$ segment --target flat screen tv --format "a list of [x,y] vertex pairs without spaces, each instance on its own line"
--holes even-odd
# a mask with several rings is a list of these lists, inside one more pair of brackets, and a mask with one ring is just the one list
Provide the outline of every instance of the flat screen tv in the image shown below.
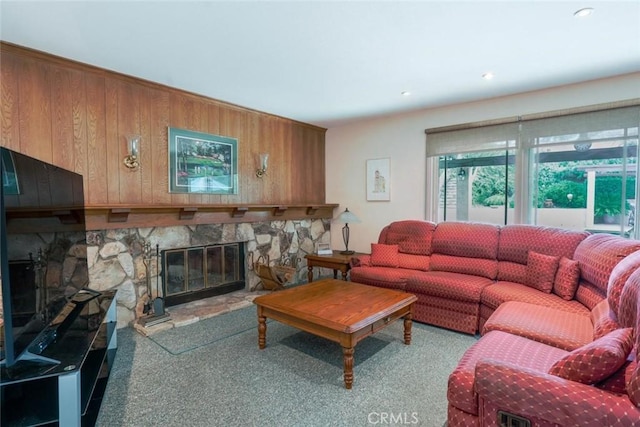
[[3,333],[0,337],[0,358],[5,366],[11,366],[19,360],[32,359],[56,362],[38,354],[44,350],[42,341],[34,350],[34,341],[65,306],[70,296],[88,284],[88,273],[86,251],[86,233],[84,209],[83,182],[81,175],[0,146],[2,183],[0,202],[0,269]]

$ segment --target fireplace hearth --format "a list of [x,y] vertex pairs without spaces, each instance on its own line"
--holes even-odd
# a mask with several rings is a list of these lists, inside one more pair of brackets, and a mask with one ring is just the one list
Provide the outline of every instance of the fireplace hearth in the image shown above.
[[232,243],[174,249],[162,251],[162,272],[163,292],[166,306],[181,304],[195,300],[228,293],[239,290],[245,289],[244,242]]

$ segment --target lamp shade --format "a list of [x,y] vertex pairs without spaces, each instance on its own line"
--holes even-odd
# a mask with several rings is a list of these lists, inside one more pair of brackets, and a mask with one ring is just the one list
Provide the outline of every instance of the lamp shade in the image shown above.
[[355,215],[346,208],[344,212],[340,213],[336,219],[336,222],[341,223],[349,224],[350,223],[359,223],[361,222],[356,215]]

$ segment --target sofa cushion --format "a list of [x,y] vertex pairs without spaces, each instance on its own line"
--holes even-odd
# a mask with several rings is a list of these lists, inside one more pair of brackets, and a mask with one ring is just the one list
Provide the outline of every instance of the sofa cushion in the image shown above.
[[398,255],[398,245],[377,244],[373,243],[371,245],[371,263],[373,266],[386,267],[393,267],[397,268],[399,266]]
[[391,244],[397,244],[401,253],[420,255],[430,255],[432,251],[432,239],[436,224],[432,222],[415,220],[395,221],[383,228],[379,236],[378,243]]
[[406,253],[398,253],[398,263],[400,268],[417,270],[424,271],[429,271],[430,263],[430,256],[408,254]]
[[509,301],[500,305],[485,323],[482,331],[483,335],[493,330],[499,330],[530,339],[565,350],[571,351],[593,341],[593,327],[589,317],[543,306],[515,301]]
[[475,371],[476,364],[483,359],[493,359],[514,364],[521,367],[533,369],[542,372],[547,372],[555,361],[565,356],[567,352],[563,350],[501,331],[491,331],[474,344],[466,351],[449,377],[447,395],[449,403],[462,410],[472,414],[478,414],[478,402],[477,395],[474,389]]
[[432,246],[433,253],[469,258],[482,258],[496,260],[500,227],[495,225],[465,222],[443,222],[438,224],[434,232]]
[[[523,265],[527,263],[528,251],[532,251],[554,256],[572,258],[576,248],[589,234],[588,232],[582,232],[551,227],[527,225],[506,225],[501,228],[499,242],[498,254],[497,256],[499,261],[506,261],[518,263]],[[500,278],[500,280],[509,280]]]
[[489,279],[474,275],[468,275],[457,273],[437,271],[431,271],[424,273],[417,273],[408,279],[406,288],[407,292],[414,293],[417,295],[420,302],[420,295],[426,295],[449,299],[457,301],[465,301],[479,303],[482,292],[484,288],[493,282]]
[[579,282],[580,274],[579,263],[576,261],[563,256],[560,260],[554,281],[553,288],[553,292],[565,300],[571,300],[574,296]]
[[640,363],[637,363],[630,377],[627,381],[626,386],[626,390],[630,400],[640,409]]
[[614,330],[620,328],[620,324],[617,322],[615,314],[610,310],[608,302],[605,298],[591,310],[590,316],[593,327],[593,340],[599,339]]
[[[620,302],[620,306],[618,312],[618,322],[624,327],[635,327],[640,321],[637,316],[640,316],[640,269],[638,269],[630,275],[621,293]],[[639,348],[638,351],[640,351],[640,341],[638,344]],[[640,340],[640,333],[637,334]]]
[[640,249],[640,241],[626,239],[622,239],[618,236],[605,233],[594,234],[589,236],[580,243],[576,249],[573,259],[579,262],[581,273],[581,278],[597,287],[604,294],[607,290],[610,275],[613,269],[618,262],[628,255]]
[[410,276],[417,273],[415,272],[417,271],[405,269],[384,267],[352,267],[349,273],[351,281],[364,284],[394,289],[405,290],[407,281]]
[[539,252],[529,251],[527,262],[527,267],[526,271],[527,277],[527,285],[546,293],[550,293],[553,288],[554,281],[559,261],[558,257],[537,253]]
[[499,281],[483,289],[481,300],[482,304],[490,308],[495,309],[501,304],[507,301],[518,301],[541,305],[578,314],[584,315],[588,317],[591,314],[589,309],[575,300],[567,301],[552,293],[547,294],[525,285],[511,282]]
[[620,297],[629,277],[640,268],[640,251],[637,251],[623,258],[613,269],[609,278],[607,289],[607,298],[611,309],[614,313],[619,314]]
[[637,365],[636,361],[632,359],[633,355],[630,355],[622,367],[609,377],[596,384],[597,388],[618,394],[627,394],[627,382],[630,381],[632,375]]
[[506,281],[520,283],[525,284],[527,280],[527,268],[526,264],[522,264],[509,261],[498,261],[498,265],[497,280],[502,281]]
[[461,257],[434,253],[430,258],[430,271],[444,271],[484,277],[492,280],[496,278],[497,272],[497,261],[489,259]]
[[612,375],[623,366],[633,346],[633,328],[625,328],[615,330],[604,336],[571,352],[553,364],[548,373],[570,380],[590,385],[603,380]]

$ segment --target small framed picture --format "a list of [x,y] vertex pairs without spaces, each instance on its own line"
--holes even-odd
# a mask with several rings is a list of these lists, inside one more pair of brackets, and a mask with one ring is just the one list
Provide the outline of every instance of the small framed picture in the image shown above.
[[366,185],[367,201],[390,201],[390,158],[383,158],[381,159],[370,159],[366,161]]
[[318,243],[316,249],[316,253],[319,255],[332,255],[332,250],[330,246],[330,244],[324,243]]

